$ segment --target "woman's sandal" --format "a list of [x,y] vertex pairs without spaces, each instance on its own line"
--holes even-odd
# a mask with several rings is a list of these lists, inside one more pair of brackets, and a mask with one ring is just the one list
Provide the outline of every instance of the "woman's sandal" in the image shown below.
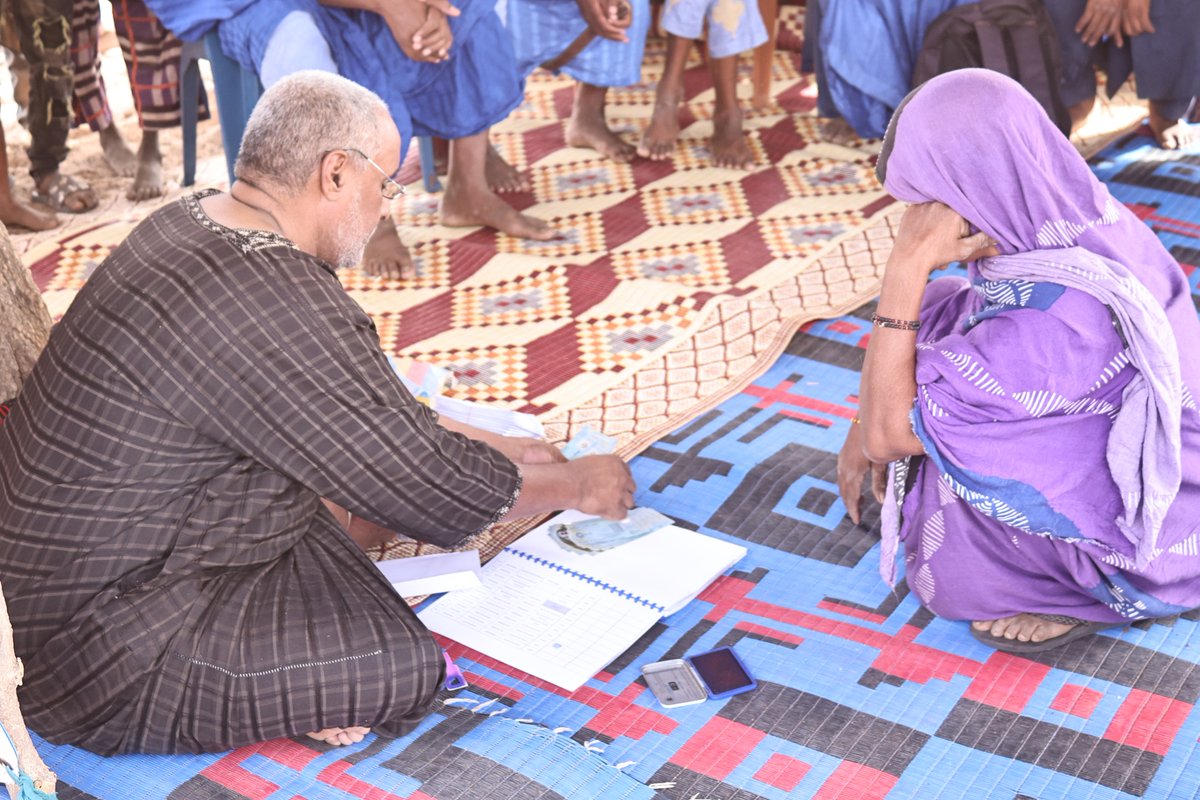
[[988,631],[981,631],[970,625],[971,634],[978,640],[1000,651],[1018,654],[1025,654],[1042,652],[1060,647],[1070,642],[1109,628],[1126,626],[1128,622],[1098,622],[1083,620],[1068,616],[1048,614],[1032,614],[1049,622],[1074,625],[1071,629],[1058,636],[1040,641],[1024,641],[995,636]]
[[31,196],[33,201],[45,205],[58,212],[76,214],[91,211],[99,205],[99,200],[93,195],[90,203],[85,202],[82,207],[74,208],[67,204],[67,197],[92,191],[91,187],[80,179],[58,172],[45,190],[35,188]]

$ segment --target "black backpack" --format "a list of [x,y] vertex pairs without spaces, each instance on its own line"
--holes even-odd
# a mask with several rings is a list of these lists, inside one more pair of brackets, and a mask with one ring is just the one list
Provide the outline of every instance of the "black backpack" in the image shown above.
[[1051,19],[1041,0],[983,0],[953,8],[938,16],[929,26],[914,68],[911,85],[916,86],[938,74],[964,68],[981,67],[1002,73],[1016,80],[1036,99],[1059,129],[1069,136],[1072,121],[1060,95],[1062,76],[1060,43]]

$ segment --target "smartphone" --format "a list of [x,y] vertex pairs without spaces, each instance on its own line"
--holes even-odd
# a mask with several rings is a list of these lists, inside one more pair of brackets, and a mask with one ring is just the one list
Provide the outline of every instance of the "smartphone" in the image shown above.
[[642,674],[647,684],[662,706],[668,708],[699,703],[709,698],[720,699],[749,691],[757,687],[757,683],[731,647],[724,647],[689,657],[651,663],[642,667]]

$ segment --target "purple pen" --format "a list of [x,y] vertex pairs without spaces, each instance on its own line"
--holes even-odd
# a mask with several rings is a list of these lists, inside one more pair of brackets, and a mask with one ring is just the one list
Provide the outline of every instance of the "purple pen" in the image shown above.
[[454,662],[447,651],[443,649],[443,654],[446,664],[446,675],[443,687],[447,690],[458,690],[466,687],[468,684],[462,672]]

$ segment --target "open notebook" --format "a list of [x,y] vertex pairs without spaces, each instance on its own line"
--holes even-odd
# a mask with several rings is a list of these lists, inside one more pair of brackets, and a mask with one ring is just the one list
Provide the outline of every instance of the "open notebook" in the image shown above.
[[747,553],[744,547],[672,525],[603,553],[589,554],[565,550],[552,536],[553,525],[587,518],[578,512],[564,512],[518,539],[491,560],[482,570],[482,587],[449,593],[423,609],[418,616],[431,630],[567,690],[574,691],[622,653],[662,617],[679,610]]

